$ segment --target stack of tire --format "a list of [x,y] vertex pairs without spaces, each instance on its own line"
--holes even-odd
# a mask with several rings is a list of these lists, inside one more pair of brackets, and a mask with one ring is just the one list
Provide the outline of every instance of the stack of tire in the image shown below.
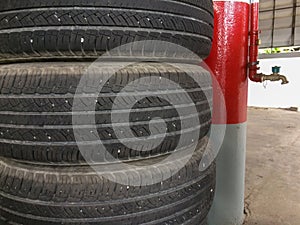
[[[210,165],[205,171],[198,170],[203,154],[209,148],[207,135],[210,129],[212,92],[210,73],[199,66],[199,59],[204,59],[210,53],[213,31],[213,8],[211,0],[28,0],[7,0],[0,2],[0,224],[19,225],[91,224],[100,225],[137,225],[141,224],[162,225],[199,225],[206,224],[206,218],[212,203],[215,181],[215,164]],[[95,59],[102,62],[96,77],[109,77],[96,97],[94,108],[94,121],[89,121],[89,103],[93,84],[86,84],[78,94],[83,97],[81,106],[75,105],[75,98],[82,79]],[[85,132],[94,124],[108,156],[97,158],[97,144],[86,136],[78,143],[74,129]],[[140,142],[135,142],[137,150],[127,146],[137,139],[125,138],[121,140],[116,134],[115,127],[122,131],[125,121],[111,121],[113,110],[121,119],[129,113],[130,129]],[[121,102],[121,108],[112,109],[117,96],[120,92],[125,99],[137,99],[131,109],[127,101]],[[106,169],[120,164],[134,165],[136,169]],[[149,149],[147,139],[162,139],[160,144]],[[152,128],[162,120],[165,124],[166,130],[157,129],[154,136]],[[184,152],[192,146],[197,146],[189,157]],[[169,80],[179,86],[168,87],[163,80]],[[171,155],[175,156],[172,161],[161,163]],[[81,145],[89,146],[84,155],[81,149]],[[81,123],[74,125],[74,113]],[[133,83],[136,88],[131,90],[125,87]],[[179,140],[181,135],[185,137],[178,149]],[[130,183],[118,182],[118,176]],[[198,82],[191,78],[190,73],[198,78]],[[198,140],[190,139],[196,132]],[[158,182],[153,181],[158,177],[165,178]],[[193,104],[187,104],[187,95]],[[196,119],[201,125],[191,123]],[[176,99],[176,105],[172,104],[171,99]],[[189,54],[181,49],[190,49]],[[180,68],[189,68],[188,73]],[[117,67],[117,73],[110,74]],[[197,113],[191,113],[193,106]],[[182,48],[169,48],[178,45]],[[129,63],[124,67],[123,62]]]

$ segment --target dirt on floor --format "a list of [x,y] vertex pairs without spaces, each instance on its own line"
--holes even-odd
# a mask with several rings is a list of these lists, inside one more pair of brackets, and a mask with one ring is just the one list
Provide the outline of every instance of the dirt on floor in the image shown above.
[[248,129],[247,159],[246,182],[246,210],[245,208],[246,218],[245,225],[300,225],[300,112],[291,111],[280,109],[269,109],[249,108]]

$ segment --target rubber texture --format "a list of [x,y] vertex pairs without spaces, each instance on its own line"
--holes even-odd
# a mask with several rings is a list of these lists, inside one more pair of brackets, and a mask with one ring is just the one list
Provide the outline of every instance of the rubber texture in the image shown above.
[[[26,165],[2,158],[0,160],[0,219],[4,224],[41,225],[70,224],[74,225],[91,224],[104,225],[108,224],[121,225],[135,225],[146,224],[159,225],[166,224],[179,225],[184,224],[188,225],[205,224],[206,217],[211,206],[215,187],[215,163],[203,172],[199,172],[199,164],[208,140],[204,139],[187,164],[182,165],[183,156],[167,164],[154,165],[146,168],[138,167],[141,183],[152,177],[162,177],[177,167],[180,171],[170,178],[155,184],[144,186],[128,186],[115,183],[101,176],[106,173],[111,177],[122,177],[129,180],[136,179],[137,172],[133,170],[123,171],[104,172],[99,175],[88,166],[65,167],[39,166]],[[146,160],[150,163],[156,163],[162,159]],[[100,166],[97,171],[102,171]]]
[[[85,138],[83,144],[91,148],[90,157],[96,162],[103,162],[103,159],[97,159],[97,147],[93,140],[100,138],[106,149],[115,159],[128,160],[156,156],[174,151],[178,148],[178,140],[182,136],[184,140],[180,148],[187,146],[198,140],[190,138],[199,131],[199,141],[208,133],[211,123],[211,112],[212,90],[210,74],[200,66],[188,65],[189,71],[185,72],[179,68],[183,64],[176,64],[178,68],[170,64],[154,63],[135,63],[120,70],[114,75],[110,75],[110,70],[120,65],[119,63],[104,63],[97,72],[99,76],[88,75],[91,80],[83,86],[77,85],[85,72],[89,67],[89,63],[27,63],[0,66],[0,156],[37,163],[81,163],[85,161],[80,152],[74,136],[73,125],[77,126],[80,131],[89,132],[94,123],[88,110],[88,100],[94,104],[97,132]],[[126,124],[125,115],[129,112],[130,127],[135,137],[141,138],[141,143],[125,135],[124,139],[117,138],[113,128],[111,118],[112,112],[119,115],[120,120],[113,123],[118,130],[125,130]],[[161,144],[146,151],[140,151],[157,140],[167,133]],[[95,86],[98,78],[109,80],[104,84],[99,96]],[[81,100],[74,111],[73,101],[77,86],[77,93]],[[118,100],[120,108],[111,110],[118,94],[123,94]],[[160,119],[164,119],[167,130],[159,130]],[[131,109],[128,104],[128,99],[132,99],[137,102]],[[72,121],[72,109],[79,121],[75,124]],[[126,145],[134,142],[138,146],[135,150]],[[165,80],[175,82],[179,87],[170,86]],[[97,101],[89,100],[96,91]],[[151,132],[149,126],[150,121],[155,133]],[[194,80],[193,76],[199,78],[200,84]],[[124,89],[129,83],[133,85],[128,89]],[[171,99],[176,100],[176,105],[171,104]],[[197,109],[195,114],[191,114],[193,108]],[[188,103],[187,95],[193,101]],[[178,107],[183,115],[178,115]],[[199,124],[195,124],[195,119],[199,119]],[[144,78],[148,78],[145,82]]]
[[[198,60],[198,58],[179,47],[171,46],[167,43],[172,43],[183,47],[193,52],[201,58],[206,58],[210,52],[213,33],[213,4],[211,0],[199,0],[195,1],[185,0],[106,0],[102,1],[94,0],[32,0],[24,1],[10,0],[6,1],[0,0],[0,62],[14,62],[18,61],[65,60],[84,59],[89,60],[94,59],[115,48],[123,45],[130,44],[106,55],[110,58],[119,58],[123,60],[129,57],[134,58],[138,57],[147,58],[152,61],[159,58],[168,58],[184,60],[190,59]],[[147,40],[168,42],[164,44],[153,42],[144,43]],[[131,44],[139,41],[143,43]]]

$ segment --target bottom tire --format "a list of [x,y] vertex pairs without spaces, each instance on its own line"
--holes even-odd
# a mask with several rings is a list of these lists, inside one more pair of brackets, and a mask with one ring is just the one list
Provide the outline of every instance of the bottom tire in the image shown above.
[[[139,179],[144,180],[150,177],[165,176],[176,169],[181,169],[174,175],[158,183],[144,186],[127,186],[113,182],[99,175],[89,166],[55,167],[24,164],[0,157],[0,223],[10,225],[16,224],[29,225],[55,225],[60,224],[85,225],[89,224],[102,225],[138,225],[142,224],[153,225],[195,225],[204,224],[213,199],[215,183],[215,165],[213,164],[204,172],[199,172],[199,164],[207,144],[208,139],[204,138],[190,160],[183,166],[184,156],[166,164],[154,165],[158,161],[162,160],[166,157],[160,157],[156,159],[146,160],[147,164],[152,163],[150,167],[138,167]],[[113,177],[122,176],[129,180],[137,177],[137,171],[130,170],[122,171],[103,172]]]

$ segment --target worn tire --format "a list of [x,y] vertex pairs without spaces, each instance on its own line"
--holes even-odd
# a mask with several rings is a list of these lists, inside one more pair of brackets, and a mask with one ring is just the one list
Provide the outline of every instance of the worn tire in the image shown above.
[[[199,0],[195,1],[187,0],[106,0],[102,1],[94,0],[28,0],[24,1],[14,0],[0,0],[0,62],[7,62],[35,60],[51,60],[58,59],[62,60],[87,59],[93,59],[97,58],[106,52],[122,45],[139,41],[151,40],[164,41],[179,45],[192,51],[202,58],[207,57],[211,48],[213,29],[213,6],[211,0]],[[112,54],[113,58],[120,56],[122,60],[132,56],[133,58],[140,57],[150,58],[153,62],[157,58],[195,59],[195,57],[179,48],[171,47],[167,44],[162,45],[150,42],[134,45],[129,45]]]
[[[97,159],[97,147],[93,140],[99,136],[108,153],[115,158],[123,160],[131,160],[141,158],[155,157],[190,145],[198,140],[190,138],[199,131],[199,141],[208,133],[211,123],[211,113],[210,104],[212,100],[212,90],[210,73],[199,66],[187,65],[189,69],[189,74],[169,64],[149,63],[137,63],[124,68],[111,77],[108,72],[120,63],[104,63],[98,73],[103,78],[110,77],[101,91],[94,108],[96,112],[95,120],[98,134],[93,134],[89,137],[85,137],[84,144],[93,149],[88,153],[93,162],[103,162],[103,159]],[[88,132],[93,123],[87,103],[96,89],[92,87],[98,78],[91,76],[91,80],[84,87],[78,87],[83,100],[76,106],[80,110],[74,112],[80,119],[80,123],[72,124],[72,110],[75,92],[80,80],[90,64],[86,63],[30,63],[0,66],[0,156],[39,163],[80,163],[85,161],[80,152],[74,134],[72,125],[80,125],[80,131]],[[112,112],[122,116],[118,123],[112,123],[122,131],[126,125],[123,120],[123,112],[130,112],[130,127],[136,137],[141,138],[141,143],[127,136],[122,139],[118,139],[112,126],[111,118]],[[159,127],[160,121],[157,116],[165,121],[167,131],[157,129],[156,133],[152,135],[149,127],[150,120],[154,128]],[[161,144],[146,151],[140,151],[161,137],[165,132],[166,136]],[[123,89],[119,110],[111,110],[116,97]],[[180,89],[170,86],[163,79],[169,80],[179,85]],[[128,99],[133,99],[137,101],[133,108],[128,107]],[[127,147],[125,143],[136,143],[137,149]],[[201,87],[192,79],[191,74],[199,78]],[[134,88],[127,90],[123,90],[130,83],[134,83]],[[178,147],[178,140],[182,136],[184,140],[182,145]],[[169,99],[176,99],[176,105],[171,104]],[[183,115],[178,115],[177,108],[181,109]],[[149,83],[141,79],[151,77]],[[188,104],[187,96],[191,97],[192,103]],[[190,115],[193,108],[197,110],[195,114]],[[143,96],[141,100],[137,99],[139,95]],[[200,123],[195,125],[196,118]],[[179,66],[184,64],[175,64]]]
[[[147,168],[141,167],[136,170],[105,172],[98,174],[88,166],[58,167],[32,166],[0,158],[0,220],[7,224],[38,225],[42,224],[47,225],[65,224],[80,225],[85,224],[106,225],[110,224],[117,225],[137,225],[144,224],[161,225],[165,224],[180,225],[195,225],[204,224],[213,199],[215,184],[215,163],[203,172],[199,172],[199,164],[207,144],[206,138],[200,144],[190,160],[184,166],[182,155],[176,160],[158,165],[151,165]],[[176,169],[181,169],[175,175],[161,182],[145,186],[128,186],[115,183],[101,176],[106,172],[111,177],[121,177],[128,180],[140,178],[142,183],[146,183],[154,177],[163,177]],[[156,163],[162,159],[145,160],[149,163]],[[103,171],[99,167],[97,171]]]

